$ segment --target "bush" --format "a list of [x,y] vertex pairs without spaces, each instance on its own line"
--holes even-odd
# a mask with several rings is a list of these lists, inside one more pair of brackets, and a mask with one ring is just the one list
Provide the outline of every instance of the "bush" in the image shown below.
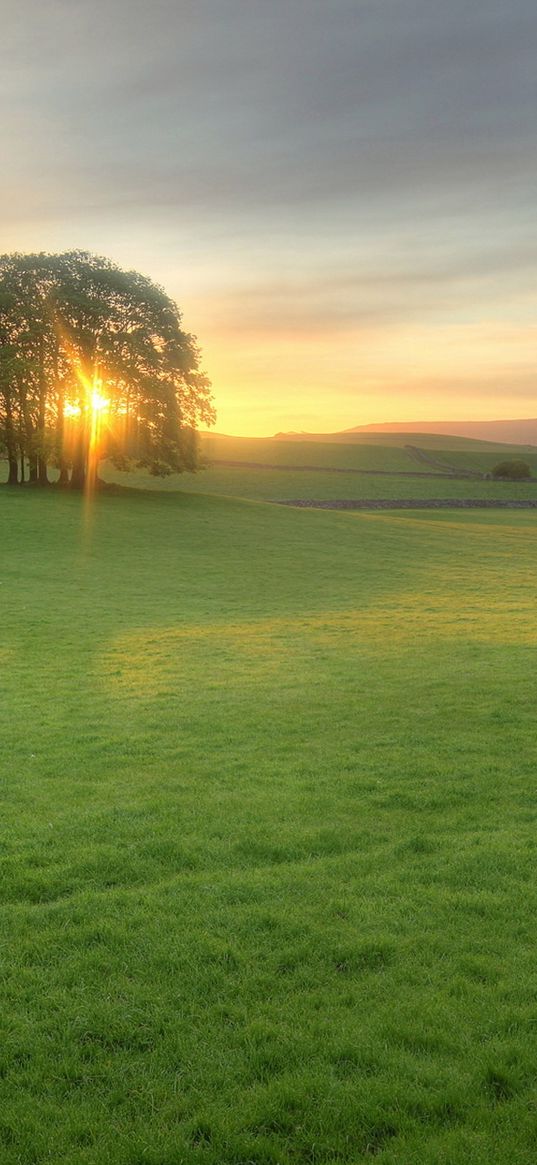
[[521,460],[503,461],[495,466],[492,471],[492,475],[494,479],[503,478],[510,480],[522,480],[531,478],[531,470],[529,465],[525,462]]

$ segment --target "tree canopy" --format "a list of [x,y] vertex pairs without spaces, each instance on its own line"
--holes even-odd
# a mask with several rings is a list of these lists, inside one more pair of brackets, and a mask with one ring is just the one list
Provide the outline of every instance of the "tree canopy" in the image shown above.
[[208,378],[199,369],[200,353],[195,337],[182,330],[179,308],[160,286],[135,271],[124,272],[109,260],[79,250],[60,254],[13,254],[0,256],[0,441],[9,462],[9,483],[24,481],[26,471],[34,482],[47,485],[50,465],[58,467],[60,483],[81,489],[96,472],[99,459],[107,455],[122,469],[133,461],[157,475],[197,468],[196,430],[199,423],[211,424],[215,417]]

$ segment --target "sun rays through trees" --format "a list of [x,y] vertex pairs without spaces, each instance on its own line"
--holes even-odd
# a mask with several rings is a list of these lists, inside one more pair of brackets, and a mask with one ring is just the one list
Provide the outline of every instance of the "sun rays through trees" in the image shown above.
[[164,290],[139,273],[122,271],[109,260],[79,251],[60,254],[5,255],[0,258],[0,442],[8,460],[10,485],[28,480],[47,486],[50,466],[57,470],[59,483],[79,490],[96,479],[99,460],[106,455],[121,469],[133,461],[158,476],[197,468],[196,428],[199,423],[211,424],[215,417],[208,378],[199,369],[200,354],[195,337],[182,330],[180,311]]

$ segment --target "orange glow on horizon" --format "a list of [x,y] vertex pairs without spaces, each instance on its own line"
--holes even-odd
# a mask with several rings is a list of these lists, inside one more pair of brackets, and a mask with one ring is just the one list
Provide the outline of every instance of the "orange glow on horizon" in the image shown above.
[[270,437],[278,431],[320,433],[338,432],[360,425],[412,422],[490,420],[532,416],[531,391],[537,333],[535,325],[486,318],[468,322],[429,322],[427,326],[412,322],[350,329],[343,341],[340,333],[328,327],[320,334],[290,336],[286,330],[276,328],[269,333],[246,328],[227,331],[224,325],[202,324],[204,364],[212,380],[218,417],[213,432],[246,437]]

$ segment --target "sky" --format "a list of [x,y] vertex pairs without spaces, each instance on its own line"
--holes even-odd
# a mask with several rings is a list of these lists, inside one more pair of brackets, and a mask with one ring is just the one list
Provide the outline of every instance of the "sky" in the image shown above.
[[0,251],[87,249],[152,277],[179,302],[185,329],[197,335],[213,388],[220,432],[261,437],[282,430],[325,432],[389,420],[482,419],[537,416],[536,220],[537,168],[537,4],[532,0],[282,0],[1,0],[0,111],[1,130]]

